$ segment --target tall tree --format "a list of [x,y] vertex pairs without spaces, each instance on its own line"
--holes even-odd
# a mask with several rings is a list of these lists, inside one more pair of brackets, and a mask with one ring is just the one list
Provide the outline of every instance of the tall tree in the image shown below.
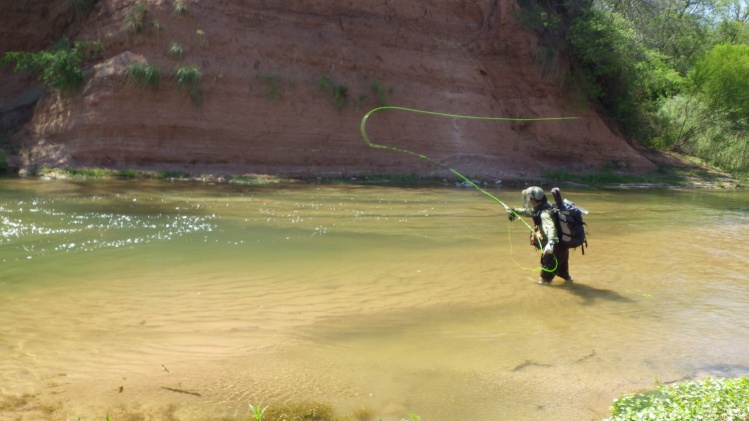
[[715,21],[714,24],[716,28],[716,37],[718,43],[742,44],[749,44],[749,2],[746,0],[716,0],[714,10],[712,17]]
[[703,95],[706,103],[714,116],[723,115],[739,129],[746,129],[749,125],[749,45],[741,45],[723,44],[715,47],[697,62],[691,75],[696,90]]
[[709,49],[709,29],[706,25],[708,16],[714,7],[713,1],[709,0],[597,0],[597,7],[603,10],[607,10],[618,13],[631,22],[636,31],[641,34],[643,41],[648,48],[658,51],[670,60],[671,66],[683,75],[687,73],[694,61]]

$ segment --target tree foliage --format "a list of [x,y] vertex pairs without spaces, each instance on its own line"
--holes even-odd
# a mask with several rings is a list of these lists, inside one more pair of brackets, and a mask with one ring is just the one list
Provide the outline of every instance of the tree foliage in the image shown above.
[[708,112],[704,102],[694,95],[682,94],[662,99],[657,110],[654,115],[654,124],[655,128],[651,144],[661,149],[671,151],[683,153],[689,153],[687,145],[692,144],[697,137],[701,135],[704,126],[702,122]]
[[713,12],[717,19],[715,35],[717,43],[741,44],[745,44],[749,43],[749,4],[744,0],[716,0],[714,5]]
[[737,129],[745,128],[749,122],[749,45],[740,45],[722,44],[716,46],[696,63],[691,74],[691,79],[694,84],[696,91],[702,94],[709,108],[716,116],[721,115],[735,124]]
[[735,173],[749,174],[748,150],[749,118],[749,0],[537,0],[532,7],[524,6],[525,11],[544,10],[554,15],[537,12],[524,14],[522,19],[548,39],[550,34],[565,40],[565,44],[546,43],[571,59],[570,69],[576,83],[628,137],[662,148],[696,155]]
[[669,64],[668,56],[655,49],[649,47],[633,23],[620,14],[612,11],[590,9],[571,24],[569,36],[572,54],[583,68],[584,82],[583,86],[589,94],[599,100],[602,105],[627,134],[637,137],[645,136],[643,123],[646,119],[647,113],[652,110],[657,99],[678,92],[683,82],[680,74]]
[[714,8],[710,0],[655,0],[651,1],[641,0],[629,1],[613,0],[600,0],[601,8],[608,9],[619,14],[632,23],[648,48],[659,51],[664,56],[671,67],[682,75],[686,74],[694,61],[709,47],[710,39],[710,29],[705,17]]

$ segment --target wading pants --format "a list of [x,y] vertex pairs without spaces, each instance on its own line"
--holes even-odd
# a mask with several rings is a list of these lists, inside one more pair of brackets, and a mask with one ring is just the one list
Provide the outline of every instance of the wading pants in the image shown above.
[[542,255],[541,260],[541,264],[544,269],[541,273],[541,278],[545,281],[551,281],[556,275],[566,280],[570,278],[569,271],[569,248],[561,244],[555,244],[552,254],[546,255]]

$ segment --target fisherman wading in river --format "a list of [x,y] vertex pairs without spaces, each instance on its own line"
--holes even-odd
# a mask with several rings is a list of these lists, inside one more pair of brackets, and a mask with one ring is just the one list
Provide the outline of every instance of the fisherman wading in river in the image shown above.
[[535,234],[531,234],[531,244],[543,251],[541,258],[542,271],[539,283],[550,284],[556,275],[568,282],[573,282],[569,272],[569,247],[561,242],[555,214],[555,209],[548,201],[542,188],[534,186],[523,190],[521,196],[523,204],[523,208],[508,209],[509,220],[513,221],[517,215],[531,216],[535,225]]

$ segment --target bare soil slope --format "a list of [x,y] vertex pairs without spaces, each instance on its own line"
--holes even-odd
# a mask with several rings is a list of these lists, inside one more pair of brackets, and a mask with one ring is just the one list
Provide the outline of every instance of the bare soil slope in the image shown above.
[[[466,175],[498,179],[530,176],[552,168],[592,172],[612,163],[636,173],[655,169],[655,165],[609,129],[597,113],[574,93],[564,89],[557,76],[544,74],[536,53],[541,48],[535,34],[516,20],[519,6],[514,0],[447,0],[415,2],[370,0],[350,1],[239,0],[185,1],[186,13],[176,13],[174,0],[146,0],[145,32],[135,35],[128,32],[126,23],[136,4],[136,0],[100,0],[85,20],[77,21],[63,7],[68,1],[28,0],[21,7],[10,1],[0,4],[0,51],[48,48],[60,34],[75,40],[102,42],[104,55],[89,65],[84,88],[71,96],[47,90],[33,109],[33,118],[14,138],[23,144],[19,166],[104,166],[114,168],[172,169],[193,173],[266,173],[294,176],[394,173],[444,174],[438,166],[412,156],[368,147],[359,132],[363,114],[381,104],[462,115],[528,118],[574,116],[578,119],[561,121],[489,121],[450,118],[403,111],[386,110],[373,113],[366,126],[371,141],[415,151],[450,165]],[[0,104],[7,112],[33,85],[29,75],[13,74],[6,67],[0,74]],[[136,62],[157,65],[162,76],[156,91],[126,82],[127,67]],[[196,66],[201,73],[199,105],[173,81],[173,72],[183,66]],[[184,50],[181,56],[168,53],[175,42]]]

